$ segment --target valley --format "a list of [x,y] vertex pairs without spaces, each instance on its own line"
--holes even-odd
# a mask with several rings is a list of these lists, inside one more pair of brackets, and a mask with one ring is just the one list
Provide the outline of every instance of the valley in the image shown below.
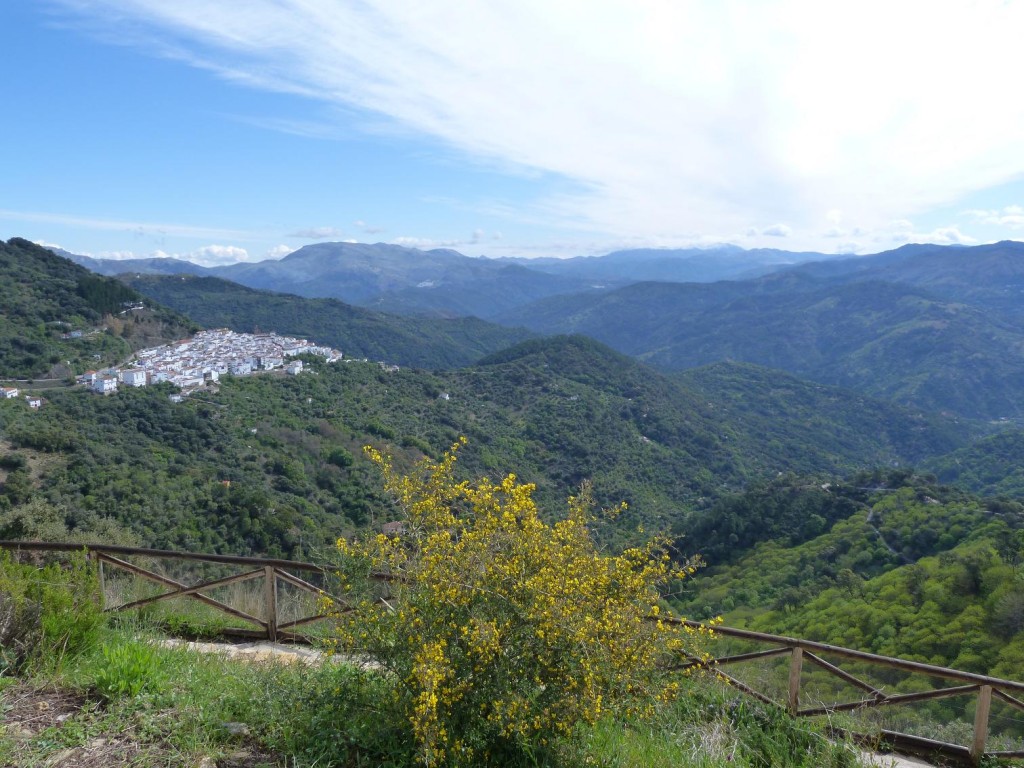
[[[626,511],[593,529],[603,548],[619,549],[667,532],[681,562],[698,555],[707,564],[681,592],[665,595],[676,610],[697,620],[722,615],[728,623],[1008,677],[1019,674],[1024,630],[1019,572],[1024,554],[1024,499],[1020,497],[1022,452],[1017,416],[1019,335],[1013,316],[903,283],[822,279],[811,264],[737,282],[647,283],[523,306],[520,331],[477,319],[384,315],[338,302],[258,291],[212,277],[151,275],[93,279],[81,268],[20,240],[7,244],[8,269],[28,272],[39,295],[61,297],[45,280],[144,303],[147,311],[194,335],[199,325],[299,335],[312,347],[337,345],[368,362],[330,363],[296,347],[303,375],[271,378],[224,374],[178,403],[172,382],[155,382],[102,399],[82,390],[49,391],[40,411],[18,400],[0,402],[0,538],[90,539],[163,548],[305,559],[325,557],[336,538],[379,529],[397,514],[362,446],[388,451],[401,471],[466,437],[458,469],[463,479],[514,474],[530,484],[547,520],[586,482],[602,508],[626,502]],[[4,314],[10,340],[30,336],[43,303],[20,301]],[[6,374],[45,370],[46,358],[2,357]],[[38,351],[73,344],[62,327],[39,336]],[[73,290],[46,317],[71,318],[79,293]],[[121,333],[116,354],[131,348],[132,335]],[[580,332],[634,352],[632,358]],[[538,335],[549,330],[573,331],[574,335]]]

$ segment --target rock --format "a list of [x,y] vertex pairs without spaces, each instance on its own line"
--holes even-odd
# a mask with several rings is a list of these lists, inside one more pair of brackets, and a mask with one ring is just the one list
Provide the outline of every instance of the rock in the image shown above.
[[233,736],[240,736],[244,737],[250,735],[250,729],[245,723],[235,722],[226,722],[221,725],[227,732]]

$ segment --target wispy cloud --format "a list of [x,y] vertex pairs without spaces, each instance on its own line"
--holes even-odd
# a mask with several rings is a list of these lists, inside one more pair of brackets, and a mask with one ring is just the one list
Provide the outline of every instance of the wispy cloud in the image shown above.
[[334,238],[339,238],[343,235],[343,231],[337,227],[329,226],[322,226],[318,227],[311,227],[305,228],[291,232],[286,236],[290,237],[303,239],[318,240]]
[[[106,251],[95,254],[82,254],[97,258],[121,261],[134,259],[157,258],[170,258],[208,267],[261,260],[252,256],[246,249],[238,246],[213,244],[198,248],[188,252],[170,252],[160,249],[149,251]],[[279,258],[285,254],[273,257],[268,254],[265,258]]]
[[[510,0],[470,4],[447,0],[413,6],[374,0],[348,4],[329,0],[250,0],[246,3],[186,0],[62,0],[93,24],[109,23],[132,31],[132,39],[246,85],[295,93],[380,117],[365,120],[364,130],[401,130],[427,136],[500,167],[536,170],[568,182],[536,204],[552,225],[633,237],[698,238],[709,233],[782,232],[757,222],[787,221],[793,237],[810,231],[820,237],[827,212],[840,209],[848,226],[876,230],[895,216],[914,214],[1024,174],[1024,100],[1015,97],[1024,3],[981,0],[975,3],[891,2],[822,3],[817,0],[633,2]],[[305,130],[282,116],[267,123]]]
[[0,219],[72,226],[86,229],[127,232],[142,236],[176,236],[201,238],[250,239],[254,236],[252,232],[211,227],[164,223],[144,222],[85,217],[60,213],[19,211],[0,209]]
[[1024,206],[1016,205],[1009,205],[1000,209],[986,210],[970,210],[963,212],[974,220],[983,224],[1016,229],[1024,229]]
[[378,234],[385,231],[382,227],[371,225],[361,220],[357,220],[352,224],[362,232],[366,234]]
[[267,250],[265,258],[277,260],[282,258],[297,250],[289,245],[280,244]]

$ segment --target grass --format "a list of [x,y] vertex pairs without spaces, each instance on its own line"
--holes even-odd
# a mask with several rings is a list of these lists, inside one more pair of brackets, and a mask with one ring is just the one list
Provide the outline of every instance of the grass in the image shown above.
[[[0,765],[22,768],[47,765],[162,767],[216,765],[220,768],[325,768],[329,766],[399,768],[415,765],[412,728],[397,706],[390,679],[380,673],[331,662],[313,666],[250,662],[159,645],[158,626],[179,623],[202,627],[206,608],[186,600],[178,607],[197,606],[182,615],[165,605],[156,613],[122,617],[117,624],[95,624],[95,609],[79,599],[71,613],[80,612],[90,632],[42,636],[31,657],[0,672]],[[687,678],[680,698],[643,722],[609,718],[541,750],[513,744],[485,763],[502,768],[532,768],[684,766],[700,768],[843,768],[858,765],[857,749],[826,737],[828,723],[791,719],[779,708],[758,703],[708,677]],[[4,573],[10,590],[20,585],[18,569],[7,562]],[[53,625],[62,633],[70,632],[65,610],[64,622]]]
[[[202,639],[219,637],[235,629],[248,630],[258,629],[254,624],[187,596],[156,602],[115,616],[118,621],[127,615],[129,621],[142,621],[149,626],[161,628],[175,636]],[[124,558],[160,575],[190,586],[240,572],[240,567],[190,561],[169,562],[134,556]],[[105,568],[104,605],[110,607],[125,605],[170,591],[170,587],[159,585],[109,565]],[[259,619],[265,619],[266,605],[264,581],[261,577],[247,581],[203,590],[203,594]],[[318,597],[278,578],[277,583],[278,622],[283,623],[316,614],[318,610]],[[301,633],[311,637],[323,636],[323,622],[303,625]],[[321,587],[317,574],[301,573],[301,577]]]
[[[90,753],[104,761],[84,765],[164,766],[199,765],[204,756],[222,765],[321,768],[328,766],[413,766],[414,747],[411,731],[391,703],[388,681],[379,674],[331,662],[316,666],[252,663],[152,644],[143,627],[104,628],[95,646],[55,668],[46,667],[18,678],[3,678],[0,709],[7,709],[0,735],[0,765],[34,766],[73,756],[81,760]],[[739,699],[712,680],[693,680],[681,700],[650,721],[626,723],[608,720],[579,732],[577,741],[558,744],[540,754],[514,748],[491,764],[514,767],[595,765],[616,768],[669,765],[714,768],[721,766],[852,766],[857,763],[850,747],[828,741],[814,725],[789,719],[777,710]],[[8,718],[34,691],[37,704],[52,702],[38,711],[35,727],[25,724],[24,711]],[[59,695],[67,705],[51,701]]]

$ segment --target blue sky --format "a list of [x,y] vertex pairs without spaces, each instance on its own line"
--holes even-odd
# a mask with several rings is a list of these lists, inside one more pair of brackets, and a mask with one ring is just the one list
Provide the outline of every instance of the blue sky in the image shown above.
[[908,242],[971,243],[1020,238],[1024,230],[1024,104],[1019,83],[1019,36],[1024,24],[1022,2],[863,2],[686,0],[494,0],[471,4],[440,0],[422,4],[350,0],[16,0],[0,4],[5,64],[0,89],[5,116],[0,122],[0,237],[20,236],[103,258],[171,255],[209,264],[280,257],[303,245],[324,240],[380,241],[488,256],[590,255],[628,247],[676,247],[719,243],[829,252],[877,252]]

